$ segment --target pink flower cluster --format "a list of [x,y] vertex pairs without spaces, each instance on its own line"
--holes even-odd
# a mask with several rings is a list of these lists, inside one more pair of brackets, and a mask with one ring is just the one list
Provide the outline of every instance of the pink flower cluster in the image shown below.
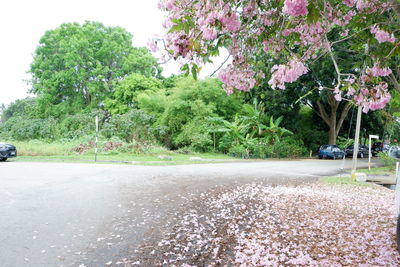
[[343,0],[343,3],[349,7],[352,7],[356,4],[357,0]]
[[384,108],[391,98],[391,94],[388,91],[388,86],[386,82],[382,82],[380,83],[369,90],[367,88],[363,88],[361,89],[359,94],[354,96],[354,99],[357,105],[361,105],[363,108],[363,112],[366,113],[371,110],[373,111],[376,110]]
[[157,44],[157,40],[150,40],[147,44],[147,45],[151,51],[151,52],[156,53],[159,49]]
[[315,44],[321,41],[321,39],[326,31],[326,28],[319,22],[309,24],[306,22],[298,24],[295,28],[289,28],[282,31],[282,35],[286,37],[287,36],[288,36],[292,33],[298,33],[300,34],[300,38],[303,44],[306,45]]
[[308,11],[308,9],[307,11],[308,1],[306,0],[285,0],[283,10],[283,12],[291,16],[300,16],[307,15]]
[[373,64],[375,65],[371,68],[368,67],[366,71],[367,74],[376,77],[382,77],[389,76],[392,72],[392,71],[389,67],[381,68],[380,68],[378,64]]
[[392,32],[392,34],[391,34],[383,30],[379,29],[379,27],[377,26],[372,26],[370,32],[375,35],[375,38],[379,41],[377,42],[382,43],[387,42],[394,43],[396,39],[395,38]]
[[226,14],[220,18],[220,20],[222,24],[227,30],[231,32],[235,32],[239,30],[241,23],[236,13],[233,12],[229,14]]
[[212,40],[216,39],[217,35],[217,31],[213,28],[205,27],[203,30],[203,38],[206,40]]
[[235,89],[243,91],[248,91],[253,88],[256,83],[255,76],[255,72],[246,68],[245,64],[243,69],[239,69],[233,66],[234,65],[229,65],[228,67],[220,72],[218,76],[220,80],[224,83],[223,87],[227,94],[232,94]]
[[308,72],[308,68],[300,61],[296,60],[298,59],[293,59],[286,65],[274,65],[271,70],[272,75],[271,78],[268,83],[274,89],[277,87],[281,89],[285,89],[285,83],[291,83],[297,80],[299,77]]

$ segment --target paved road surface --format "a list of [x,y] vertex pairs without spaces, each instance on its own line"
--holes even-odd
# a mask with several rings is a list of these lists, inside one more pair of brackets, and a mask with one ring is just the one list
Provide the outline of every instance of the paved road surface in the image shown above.
[[[255,180],[271,183],[278,183],[290,180],[303,180],[312,179],[322,175],[331,175],[339,173],[342,167],[351,168],[351,159],[345,161],[337,160],[262,161],[254,162],[183,165],[175,166],[155,166],[49,163],[5,162],[0,164],[0,266],[11,267],[80,266],[103,266],[108,262],[117,260],[132,253],[148,232],[157,230],[156,224],[165,220],[164,215],[186,200],[182,195],[195,194],[217,185],[251,182]],[[362,160],[358,165],[366,167],[366,161]]]

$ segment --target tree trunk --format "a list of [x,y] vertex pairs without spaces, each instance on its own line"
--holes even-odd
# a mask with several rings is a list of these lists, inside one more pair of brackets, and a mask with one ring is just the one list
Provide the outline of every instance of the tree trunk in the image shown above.
[[329,137],[328,144],[336,145],[337,137],[344,121],[351,107],[351,102],[346,102],[346,103],[339,117],[339,120],[337,120],[338,116],[337,112],[340,102],[336,101],[332,95],[328,97],[328,104],[330,108],[329,116],[320,100],[317,101],[317,107],[318,105],[317,113],[324,121],[328,125],[329,129]]
[[336,143],[337,137],[336,130],[336,126],[335,124],[331,125],[333,124],[329,125],[330,129],[329,130],[329,139],[328,144],[331,144],[335,145]]

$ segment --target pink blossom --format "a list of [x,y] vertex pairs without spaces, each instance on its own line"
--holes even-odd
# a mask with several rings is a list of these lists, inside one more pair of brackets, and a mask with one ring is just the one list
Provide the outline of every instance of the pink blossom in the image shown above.
[[159,49],[157,43],[157,41],[155,40],[150,40],[147,44],[150,49],[153,53],[157,52]]
[[226,69],[222,70],[218,75],[219,79],[224,83],[223,87],[227,94],[232,94],[235,89],[242,91],[248,91],[253,88],[256,82],[255,77],[255,72],[248,69],[247,63],[243,63],[242,68],[234,67],[233,65],[229,65]]
[[163,7],[168,10],[173,10],[175,2],[175,0],[168,0],[170,1],[165,1]]
[[352,87],[350,86],[347,91],[347,94],[345,95],[349,96],[353,96],[355,94],[356,90]]
[[382,77],[389,76],[392,72],[392,71],[389,67],[381,68],[375,63],[373,67],[371,68],[368,67],[366,71],[367,74],[376,77]]
[[336,94],[335,93],[334,98],[337,99],[335,100],[339,102],[343,100],[342,99],[341,92],[340,92]]
[[364,10],[364,9],[368,8],[368,4],[366,0],[357,0],[356,8],[360,11]]
[[351,7],[353,7],[357,1],[358,0],[343,0],[343,3],[348,6]]
[[235,32],[239,30],[241,23],[236,13],[232,13],[229,15],[225,15],[219,18],[223,26],[228,30],[232,32]]
[[337,99],[335,100],[339,102],[342,101],[342,93],[339,89],[338,86],[337,88],[335,88],[334,92],[333,92],[334,94],[334,98]]
[[308,68],[300,61],[293,59],[286,65],[274,65],[271,70],[272,75],[271,78],[268,83],[269,83],[274,90],[277,87],[281,89],[285,89],[285,83],[291,83],[295,81],[302,75],[308,72]]
[[387,42],[394,43],[396,39],[395,38],[393,34],[394,33],[390,34],[389,33],[383,30],[379,29],[379,27],[377,26],[373,26],[370,31],[374,34],[376,39],[377,39],[379,43]]
[[308,1],[306,0],[285,0],[283,10],[283,12],[291,16],[298,16],[307,15],[308,11],[307,9]]
[[217,31],[213,28],[209,28],[207,27],[203,29],[203,38],[206,40],[212,40],[216,39],[217,35]]
[[348,36],[349,30],[347,29],[340,33],[341,36],[344,37]]
[[210,24],[216,23],[215,22],[218,17],[218,13],[216,12],[212,12],[207,16],[207,20],[206,18],[205,23]]

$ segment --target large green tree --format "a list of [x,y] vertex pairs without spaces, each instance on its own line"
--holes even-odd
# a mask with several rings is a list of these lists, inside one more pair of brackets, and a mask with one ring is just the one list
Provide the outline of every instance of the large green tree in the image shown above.
[[35,52],[33,62],[30,68],[32,87],[31,91],[38,95],[38,103],[40,111],[44,117],[51,115],[59,116],[65,113],[73,113],[86,108],[101,107],[105,98],[111,95],[118,81],[132,73],[139,73],[146,76],[154,76],[159,75],[160,71],[155,58],[144,48],[133,48],[132,43],[132,35],[120,27],[107,27],[97,22],[87,22],[82,25],[75,23],[66,23],[55,29],[47,31],[41,39]]
[[140,74],[135,73],[128,76],[123,80],[119,82],[115,89],[111,97],[105,100],[105,105],[108,111],[109,111],[113,114],[121,114],[125,113],[137,106],[137,97],[139,93],[149,90],[155,92],[161,88],[161,81],[157,79],[151,77],[147,77]]

